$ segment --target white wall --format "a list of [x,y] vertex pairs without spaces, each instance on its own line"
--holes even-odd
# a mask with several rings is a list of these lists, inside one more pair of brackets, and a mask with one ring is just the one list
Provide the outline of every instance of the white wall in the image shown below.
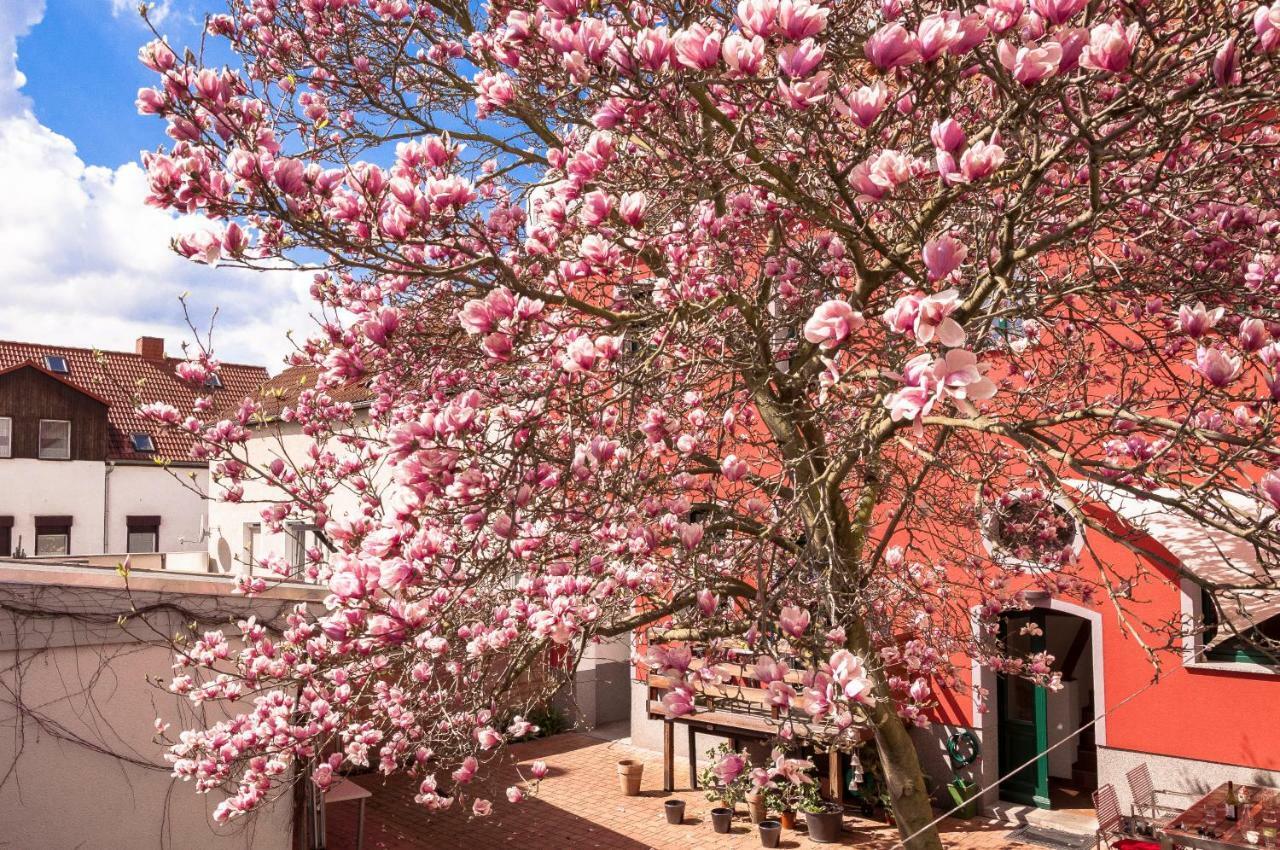
[[108,553],[123,553],[127,551],[127,517],[131,515],[158,515],[162,517],[159,532],[159,552],[201,551],[207,547],[207,542],[199,537],[205,512],[205,501],[202,495],[208,491],[209,469],[172,467],[166,469],[153,465],[117,464],[109,474],[107,486],[108,510]]
[[[246,479],[243,483],[244,494],[241,501],[232,503],[220,499],[225,489],[218,481],[211,483],[208,491],[210,496],[207,504],[209,528],[208,550],[217,570],[224,572],[241,572],[248,541],[247,526],[262,523],[261,514],[265,507],[283,500],[283,492],[259,480]],[[260,468],[266,467],[273,459],[280,458],[288,464],[303,466],[314,441],[294,424],[274,423],[270,426],[257,429],[245,447],[250,465]],[[288,552],[285,533],[268,534],[264,529],[257,541],[254,552],[255,561],[269,554],[284,556]],[[332,518],[341,518],[359,511],[359,500],[353,492],[341,489],[329,500],[328,507]],[[344,449],[332,442],[328,447],[336,453]],[[358,414],[358,422],[364,422],[364,414]]]
[[[291,846],[292,800],[287,796],[252,819],[215,827],[209,816],[222,797],[217,793],[198,795],[191,784],[175,780],[163,758],[165,743],[155,740],[154,718],[162,716],[173,723],[170,738],[194,720],[187,702],[146,681],[171,675],[172,650],[155,638],[184,628],[178,614],[156,613],[145,623],[136,618],[121,627],[114,616],[136,604],[168,603],[205,621],[256,614],[260,621],[272,620],[294,599],[244,600],[227,596],[229,584],[210,592],[207,578],[133,576],[131,595],[112,587],[114,569],[70,568],[65,576],[83,585],[63,584],[61,574],[29,582],[25,575],[48,567],[22,562],[0,562],[0,603],[97,615],[96,622],[65,615],[13,618],[16,629],[0,630],[0,842],[5,847],[56,850],[85,848],[171,850],[287,850]],[[196,592],[148,591],[147,587],[172,587],[186,583]],[[218,716],[211,706],[210,722]]]
[[60,461],[19,458],[0,459],[0,515],[13,515],[12,544],[16,553],[19,543],[27,555],[35,555],[35,516],[72,516],[73,520],[70,537],[70,555],[89,554],[103,552],[104,463],[99,461]]

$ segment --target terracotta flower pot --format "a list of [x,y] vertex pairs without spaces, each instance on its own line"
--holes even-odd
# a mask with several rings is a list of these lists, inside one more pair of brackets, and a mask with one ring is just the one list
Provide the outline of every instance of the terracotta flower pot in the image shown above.
[[758,824],[765,820],[767,813],[765,799],[763,793],[754,792],[747,795],[747,801],[750,819],[753,824]]
[[733,814],[733,810],[723,807],[717,807],[710,810],[710,814],[714,831],[723,834],[729,832],[732,824]]
[[664,809],[666,817],[667,823],[672,824],[680,824],[683,822],[685,803],[683,800],[667,800],[664,804]]
[[617,771],[621,793],[626,796],[638,796],[640,790],[644,763],[627,759],[617,762]]
[[761,843],[764,848],[777,848],[779,844],[782,829],[782,825],[778,820],[764,819],[757,824]]
[[796,812],[791,810],[785,810],[780,813],[780,817],[779,819],[783,828],[791,830],[794,830],[796,826]]
[[833,804],[829,804],[820,812],[805,812],[805,818],[810,840],[816,843],[834,843],[839,841],[843,818],[843,807]]

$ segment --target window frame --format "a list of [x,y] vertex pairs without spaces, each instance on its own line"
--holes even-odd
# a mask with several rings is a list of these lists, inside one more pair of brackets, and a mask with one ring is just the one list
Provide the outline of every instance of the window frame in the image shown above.
[[13,458],[13,417],[9,416],[0,416],[0,430],[4,436],[3,443],[0,443],[0,458]]
[[[159,535],[161,520],[160,516],[126,516],[126,544],[125,549],[127,554],[156,554],[160,552],[159,541]],[[149,551],[140,549],[135,549],[132,544],[132,538],[136,535],[151,535],[152,547]]]
[[[43,366],[47,371],[56,375],[69,375],[69,362],[64,355],[48,354],[44,354],[42,360]],[[55,362],[61,365],[61,369],[56,367]]]
[[[151,434],[143,432],[132,432],[130,435],[130,443],[133,451],[137,453],[154,454],[156,451],[155,441]],[[145,447],[139,445],[140,440],[145,441]]]
[[[1216,606],[1208,589],[1197,585],[1199,591],[1198,618],[1203,627],[1198,637],[1199,651],[1197,660],[1213,664],[1240,664],[1255,665],[1275,668],[1278,663],[1277,659],[1260,648],[1247,644],[1226,648],[1220,644],[1212,647],[1208,645],[1216,638],[1220,624]],[[1248,632],[1224,639],[1227,642],[1243,638]],[[1262,623],[1257,623],[1253,629],[1261,628]]]
[[[35,556],[45,556],[54,557],[71,555],[71,531],[73,524],[72,517],[44,517],[36,516],[34,522],[34,541],[33,550]],[[60,536],[65,538],[64,551],[56,552],[41,551],[41,538],[53,537]]]
[[[72,435],[71,420],[59,419],[39,419],[37,435],[37,458],[43,460],[72,460]],[[44,444],[45,440],[44,433],[45,425],[61,424],[65,426],[65,438],[66,444],[65,455],[57,455],[47,454]]]

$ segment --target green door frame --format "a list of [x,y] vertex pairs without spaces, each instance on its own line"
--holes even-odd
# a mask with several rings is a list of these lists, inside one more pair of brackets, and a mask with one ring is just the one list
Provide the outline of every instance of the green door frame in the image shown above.
[[[1045,809],[1051,808],[1049,790],[1048,757],[1044,754],[1048,747],[1047,693],[1045,688],[1022,679],[997,674],[998,767],[1001,777],[1040,752],[1040,758],[1000,783],[1000,794],[1003,799]],[[1045,651],[1045,612],[1039,608],[1024,612],[1012,612],[1001,616],[1000,635],[1003,643],[1010,636],[1008,630],[1010,623],[1038,625],[1039,634],[1014,637],[1014,643],[1022,641],[1030,646],[1022,647],[1032,654]]]

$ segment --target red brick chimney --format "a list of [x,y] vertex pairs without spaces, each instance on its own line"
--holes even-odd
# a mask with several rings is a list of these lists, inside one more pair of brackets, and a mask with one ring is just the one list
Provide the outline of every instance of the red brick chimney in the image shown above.
[[149,360],[164,360],[165,356],[165,343],[163,338],[145,336],[137,338],[135,348],[136,353]]

